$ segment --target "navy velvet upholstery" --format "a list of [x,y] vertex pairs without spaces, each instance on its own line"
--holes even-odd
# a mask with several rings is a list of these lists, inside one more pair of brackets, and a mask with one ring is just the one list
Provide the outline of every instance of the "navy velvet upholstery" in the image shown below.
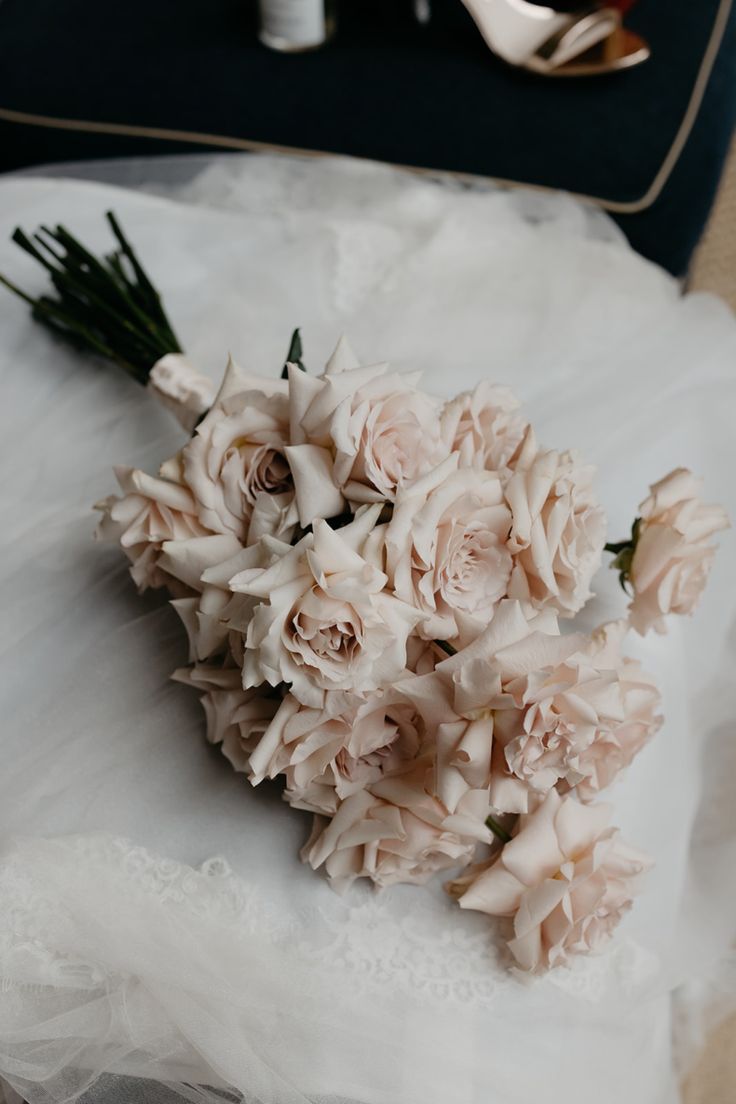
[[[736,19],[723,0],[641,0],[628,19],[653,45],[653,59],[629,73],[586,80],[549,80],[511,69],[491,55],[459,0],[433,0],[434,18],[426,28],[415,24],[408,0],[342,0],[338,36],[328,47],[312,53],[283,56],[264,49],[256,39],[253,0],[5,0],[0,5],[0,108],[52,117],[202,132],[297,147],[340,152],[417,166],[464,171],[569,190],[621,206],[636,206],[650,188],[680,129],[718,17],[728,13],[728,24],[702,103],[684,148],[658,197],[642,209],[613,212],[636,249],[678,274],[684,271],[707,218],[736,117]],[[0,170],[42,162],[193,149],[196,143],[84,133],[0,121]]]

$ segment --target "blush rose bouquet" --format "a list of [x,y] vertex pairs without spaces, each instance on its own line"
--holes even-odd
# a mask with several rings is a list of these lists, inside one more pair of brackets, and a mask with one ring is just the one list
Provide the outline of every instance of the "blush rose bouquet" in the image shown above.
[[[699,483],[681,468],[651,486],[626,541],[606,544],[606,520],[594,491],[594,472],[576,453],[543,448],[510,391],[482,379],[474,389],[444,401],[421,390],[419,375],[397,373],[384,364],[362,366],[343,337],[317,377],[305,371],[297,330],[281,378],[244,373],[230,360],[217,395],[177,349],[157,347],[158,360],[137,375],[191,434],[154,475],[119,468],[120,493],[100,501],[99,537],[120,543],[138,589],[164,588],[190,639],[190,664],[173,676],[201,694],[209,739],[253,785],[280,779],[286,803],[314,818],[301,858],[342,890],[361,878],[382,886],[425,882],[441,871],[454,872],[447,889],[463,908],[478,910],[509,924],[508,948],[519,969],[537,973],[602,947],[630,905],[650,860],[621,840],[601,795],[662,726],[659,691],[637,661],[623,654],[627,632],[665,631],[667,616],[693,612],[714,557],[713,535],[729,525],[724,510],[701,502]],[[586,604],[605,550],[631,600],[625,616],[588,634],[561,630]],[[134,278],[163,316],[135,257]],[[151,349],[137,349],[143,366]]]
[[[728,522],[722,509],[702,504],[694,477],[678,469],[650,488],[627,542],[605,544],[606,521],[593,489],[593,472],[576,454],[541,448],[509,391],[482,382],[472,391],[443,402],[386,365],[362,366],[342,338],[322,374],[314,377],[292,361],[283,380],[245,374],[230,361],[220,391],[178,455],[165,461],[157,477],[119,472],[122,495],[102,501],[99,535],[120,541],[138,587],[167,587],[190,639],[191,665],[174,676],[201,692],[209,738],[254,785],[280,778],[286,802],[313,815],[313,829],[301,857],[342,890],[361,877],[380,887],[402,882],[421,884],[442,870],[456,872],[447,889],[461,906],[506,919],[513,929],[507,945],[518,967],[536,973],[602,946],[626,911],[650,862],[610,828],[611,807],[597,800],[661,727],[660,696],[652,679],[623,650],[627,631],[663,630],[667,614],[693,611],[715,553],[711,537]],[[628,616],[587,634],[560,630],[585,605],[605,548],[631,596]]]

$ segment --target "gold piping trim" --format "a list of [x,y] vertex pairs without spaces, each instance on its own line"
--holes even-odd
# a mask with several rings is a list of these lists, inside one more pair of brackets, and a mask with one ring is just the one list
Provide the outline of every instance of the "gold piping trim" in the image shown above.
[[[24,112],[0,107],[0,119],[12,123],[62,130],[184,142],[217,148],[253,152],[276,152],[295,155],[316,157],[336,155],[325,151],[317,151],[228,136],[164,128],[60,118]],[[612,212],[623,214],[635,214],[647,209],[661,194],[687,142],[698,114],[724,35],[734,0],[721,0],[711,33],[686,110],[673,142],[651,184],[640,200],[620,201],[573,192],[568,193],[582,201],[600,206]],[[463,180],[490,180],[504,186],[529,187],[542,191],[558,191],[549,187],[479,174],[422,168],[394,163],[396,167],[415,172],[439,174]]]

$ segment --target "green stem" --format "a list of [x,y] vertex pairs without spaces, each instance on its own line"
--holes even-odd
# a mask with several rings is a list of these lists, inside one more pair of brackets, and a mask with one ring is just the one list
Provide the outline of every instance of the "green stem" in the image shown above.
[[[161,333],[151,314],[158,313],[158,299],[145,302],[141,307],[135,300],[136,285],[130,282],[120,266],[116,266],[107,260],[108,268],[78,242],[63,226],[59,226],[54,237],[66,250],[71,260],[67,267],[77,273],[77,280],[84,279],[84,289],[89,295],[90,287],[97,286],[106,292],[115,309],[127,311],[139,322],[143,332],[156,336],[156,348],[166,345],[168,352],[181,352],[178,342],[168,326]],[[172,339],[176,347],[170,347]],[[73,259],[79,262],[76,266]]]
[[36,301],[6,277],[0,273],[0,285],[5,287],[14,294],[23,300],[32,307],[36,306]]
[[131,284],[127,281],[129,286],[138,288],[148,307],[148,313],[157,318],[163,330],[163,336],[174,344],[170,352],[182,352],[179,341],[175,334],[163,307],[161,295],[152,283],[138,259],[136,254],[112,211],[107,211],[106,217],[121,247],[123,253],[128,259],[135,273],[137,284]]
[[610,567],[619,572],[619,582],[625,593],[629,594],[629,585],[633,561],[639,538],[642,518],[638,517],[633,522],[630,539],[618,542],[609,542],[604,545],[604,550],[614,555]]
[[445,651],[448,656],[453,656],[457,654],[457,649],[453,645],[446,641],[442,640],[435,640],[434,643],[440,648]]
[[486,819],[485,824],[501,842],[505,844],[511,841],[512,837],[510,833],[490,814]]
[[54,332],[77,346],[118,363],[139,383],[145,384],[155,362],[167,353],[180,353],[182,349],[165,312],[160,297],[114,215],[108,211],[107,218],[119,248],[114,254],[98,258],[61,225],[54,227],[42,226],[30,237],[18,227],[12,237],[14,242],[45,269],[56,295],[30,296],[7,278],[0,276],[0,283],[30,306],[34,317]]

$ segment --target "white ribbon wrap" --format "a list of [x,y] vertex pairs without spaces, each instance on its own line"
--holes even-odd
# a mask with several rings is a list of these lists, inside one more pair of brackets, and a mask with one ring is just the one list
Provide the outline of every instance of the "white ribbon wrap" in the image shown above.
[[158,360],[152,369],[148,381],[148,388],[162,404],[173,413],[184,429],[191,433],[202,416],[211,406],[214,400],[216,389],[211,380],[195,369],[183,354],[169,353]]

